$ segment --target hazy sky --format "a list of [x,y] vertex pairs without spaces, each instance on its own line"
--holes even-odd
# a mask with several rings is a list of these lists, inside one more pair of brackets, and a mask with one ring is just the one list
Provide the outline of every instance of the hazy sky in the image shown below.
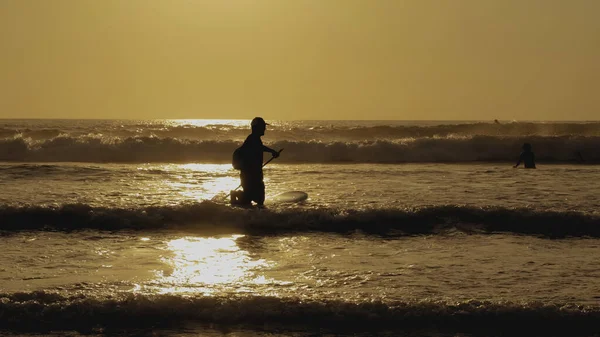
[[251,118],[257,115],[270,119],[438,119],[600,120],[600,0],[193,0],[0,0],[0,118]]

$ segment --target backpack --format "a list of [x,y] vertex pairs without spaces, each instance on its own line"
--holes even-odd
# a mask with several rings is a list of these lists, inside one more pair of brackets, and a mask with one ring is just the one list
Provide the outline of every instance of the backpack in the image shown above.
[[241,170],[243,166],[244,160],[244,155],[243,146],[238,148],[233,152],[232,160],[232,164],[233,168],[237,170]]

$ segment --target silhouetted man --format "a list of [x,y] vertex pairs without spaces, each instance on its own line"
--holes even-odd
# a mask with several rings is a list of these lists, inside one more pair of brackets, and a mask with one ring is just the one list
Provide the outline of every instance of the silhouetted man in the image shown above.
[[265,196],[265,186],[263,180],[263,173],[262,169],[263,163],[263,152],[270,152],[276,159],[280,153],[264,145],[260,137],[264,135],[267,124],[262,117],[255,117],[251,123],[252,132],[245,140],[241,148],[241,169],[240,178],[243,191],[231,191],[231,203],[239,205],[250,205],[252,201],[256,202],[260,207],[264,204]]
[[535,156],[529,143],[525,143],[522,147],[523,152],[520,154],[519,159],[514,168],[518,167],[521,162],[523,162],[525,168],[531,168],[535,169],[536,168],[535,161]]

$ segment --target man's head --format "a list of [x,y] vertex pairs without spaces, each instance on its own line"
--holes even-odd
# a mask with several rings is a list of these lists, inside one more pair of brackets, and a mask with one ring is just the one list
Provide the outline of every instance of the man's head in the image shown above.
[[268,124],[265,122],[263,118],[259,117],[255,117],[251,122],[252,133],[260,135],[260,136],[264,135],[264,133]]

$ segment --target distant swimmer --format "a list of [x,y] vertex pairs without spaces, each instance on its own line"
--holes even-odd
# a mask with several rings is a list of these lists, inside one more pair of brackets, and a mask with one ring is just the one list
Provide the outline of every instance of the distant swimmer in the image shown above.
[[523,152],[521,152],[518,162],[514,166],[514,168],[517,168],[520,164],[522,162],[524,163],[524,167],[527,168],[531,168],[535,169],[536,168],[535,161],[535,156],[532,150],[531,144],[527,143],[524,143],[522,147]]
[[259,206],[264,205],[265,195],[265,186],[263,180],[263,152],[268,152],[272,154],[273,158],[279,157],[279,152],[263,145],[261,138],[265,133],[267,124],[262,117],[257,117],[252,120],[251,125],[252,133],[247,137],[242,146],[234,152],[233,164],[235,168],[240,170],[241,185],[244,191],[231,191],[231,205],[237,205],[250,206],[253,200]]
[[495,124],[501,124],[496,118],[494,121]]

